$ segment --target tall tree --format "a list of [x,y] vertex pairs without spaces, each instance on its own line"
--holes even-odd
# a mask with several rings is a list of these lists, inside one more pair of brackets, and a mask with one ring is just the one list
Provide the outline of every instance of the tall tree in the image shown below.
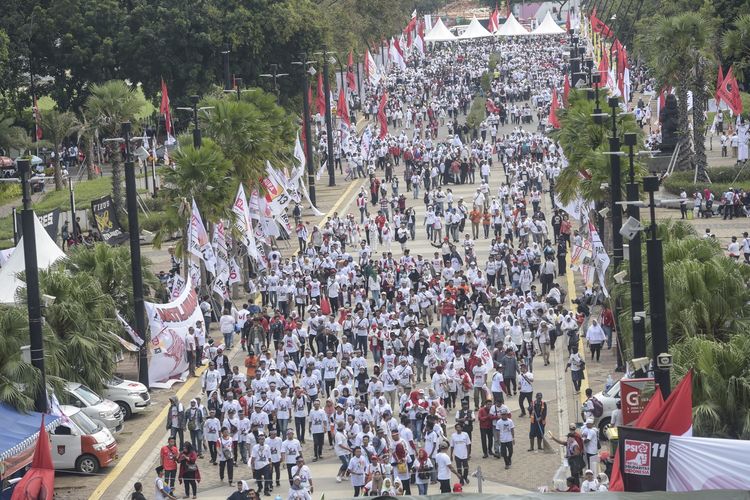
[[66,139],[76,134],[80,129],[81,125],[76,116],[71,112],[61,112],[57,109],[53,109],[42,114],[41,121],[41,126],[47,141],[51,143],[55,152],[53,160],[55,188],[60,191],[64,187],[60,157],[60,149]]
[[29,144],[29,139],[25,131],[20,127],[14,125],[15,121],[13,117],[4,116],[0,114],[0,151],[9,157],[15,149],[16,151],[24,149]]
[[[111,137],[119,137],[120,133],[121,123],[129,121],[133,122],[136,116],[146,104],[142,96],[121,80],[113,80],[100,84],[91,85],[90,94],[85,103],[85,111],[86,119],[92,124],[91,129],[95,140]],[[120,148],[118,142],[111,148],[112,178],[112,194],[113,202],[118,212],[123,209],[122,172]]]
[[750,77],[750,13],[739,17],[733,22],[733,29],[724,32],[722,40],[722,46],[725,60],[730,62],[734,67],[734,73],[739,82],[747,82]]

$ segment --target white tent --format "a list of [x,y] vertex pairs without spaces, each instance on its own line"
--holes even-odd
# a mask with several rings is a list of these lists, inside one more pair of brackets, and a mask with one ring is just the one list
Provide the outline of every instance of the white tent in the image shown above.
[[425,41],[430,42],[451,41],[456,39],[455,35],[454,35],[449,31],[440,18],[438,20],[435,24],[433,28],[424,37]]
[[463,33],[459,37],[459,39],[473,39],[492,36],[492,35],[487,29],[482,26],[476,17],[474,17],[469,25]]
[[528,35],[529,33],[516,19],[511,12],[504,24],[503,23],[495,34],[499,36],[511,36]]
[[558,25],[553,19],[551,15],[550,11],[548,11],[544,19],[540,25],[531,32],[531,34],[536,35],[541,35],[562,34],[566,31]]
[[[18,273],[25,271],[24,240],[26,236],[24,235],[7,261],[0,270],[0,303],[14,303],[16,300],[16,294],[17,290],[25,285],[17,276]],[[36,246],[37,254],[37,263],[39,269],[47,269],[59,260],[65,257],[64,253],[50,237],[36,216],[34,217]]]

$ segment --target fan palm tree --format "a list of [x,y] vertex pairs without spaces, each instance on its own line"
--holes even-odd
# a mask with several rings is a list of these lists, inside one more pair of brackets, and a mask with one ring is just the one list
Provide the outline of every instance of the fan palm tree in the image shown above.
[[688,337],[670,349],[674,358],[673,376],[677,381],[690,369],[694,369],[693,390],[693,432],[695,436],[750,439],[750,369],[747,360],[750,355],[750,342],[746,334],[735,334],[726,341],[721,341],[704,337]]
[[734,22],[734,29],[724,33],[722,39],[722,49],[726,60],[731,61],[734,67],[734,74],[739,82],[744,82],[746,74],[750,71],[750,14],[746,14],[738,17]]
[[[68,254],[64,264],[65,268],[75,275],[85,273],[95,277],[104,293],[113,299],[116,309],[122,313],[129,322],[134,322],[134,314],[132,278],[130,252],[129,248],[125,246],[112,246],[101,242],[91,247],[79,245],[74,247]],[[159,281],[150,268],[150,261],[146,258],[142,258],[141,266],[144,284],[143,293],[145,297],[153,296],[152,291],[159,287]]]
[[116,367],[114,353],[121,351],[121,346],[111,332],[116,332],[121,328],[116,318],[115,302],[113,298],[104,293],[97,277],[87,273],[72,274],[62,266],[55,266],[47,270],[40,271],[40,289],[42,293],[56,297],[54,304],[44,307],[43,314],[46,324],[59,343],[62,355],[67,362],[60,365],[56,375],[66,380],[83,383],[96,390],[102,387],[103,383],[113,375]]
[[52,109],[41,115],[41,125],[47,140],[51,143],[55,153],[53,160],[55,189],[60,190],[64,188],[59,152],[64,140],[80,131],[81,125],[76,116],[71,112],[61,112],[56,109]]
[[[122,80],[111,80],[102,84],[93,84],[90,90],[91,94],[87,99],[84,106],[84,111],[87,121],[91,123],[91,129],[94,135],[94,141],[104,137],[119,137],[122,122],[133,122],[146,103],[142,95],[135,91]],[[122,172],[120,148],[118,144],[112,151],[112,193],[113,203],[118,212],[123,209]]]
[[265,162],[276,156],[277,151],[291,150],[293,143],[293,119],[282,108],[275,104],[275,96],[258,91],[247,93],[240,102],[231,96],[216,97],[207,99],[205,105],[213,107],[204,124],[206,136],[212,138],[220,147],[224,154],[233,164],[235,178],[252,186],[257,185],[260,179],[265,176]]

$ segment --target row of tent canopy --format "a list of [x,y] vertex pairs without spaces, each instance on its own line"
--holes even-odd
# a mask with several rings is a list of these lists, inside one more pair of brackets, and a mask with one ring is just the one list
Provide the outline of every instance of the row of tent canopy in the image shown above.
[[[494,34],[498,36],[548,35],[562,34],[566,31],[558,25],[553,19],[549,10],[542,22],[534,30],[530,32],[518,22],[512,13]],[[461,35],[457,36],[450,32],[440,18],[424,38],[426,42],[440,42],[458,40],[474,39],[493,36],[487,29],[483,27],[475,16],[466,29]]]

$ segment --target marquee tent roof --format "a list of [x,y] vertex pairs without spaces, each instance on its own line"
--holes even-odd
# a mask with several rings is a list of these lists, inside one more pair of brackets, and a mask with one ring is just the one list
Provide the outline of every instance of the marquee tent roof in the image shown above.
[[429,42],[448,41],[456,40],[456,37],[449,31],[440,18],[438,20],[430,31],[425,35],[424,39]]
[[566,31],[558,25],[553,19],[551,15],[550,11],[548,11],[542,22],[530,34],[537,35],[562,34]]
[[[16,248],[0,270],[0,303],[8,304],[16,302],[16,294],[17,290],[25,285],[17,276],[18,273],[25,271],[24,240],[26,236],[22,236]],[[50,237],[36,216],[34,218],[38,269],[47,269],[59,260],[65,257],[64,253]]]
[[475,16],[465,31],[459,37],[459,39],[473,39],[493,36],[487,29],[482,26]]
[[511,12],[504,24],[503,23],[495,34],[499,36],[513,36],[528,35],[529,33],[516,19]]

